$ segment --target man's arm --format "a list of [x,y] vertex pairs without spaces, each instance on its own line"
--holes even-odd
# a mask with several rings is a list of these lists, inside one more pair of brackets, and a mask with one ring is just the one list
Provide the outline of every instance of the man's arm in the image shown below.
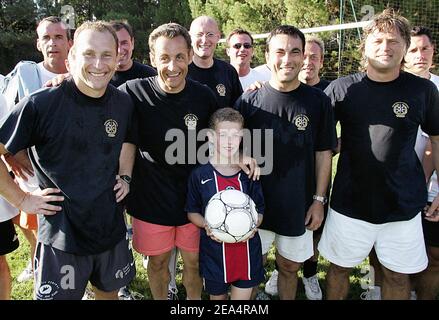
[[[7,169],[3,161],[0,161],[0,195],[4,197],[10,204],[24,212],[29,213],[52,215],[61,210],[61,207],[49,204],[49,202],[63,201],[65,197],[52,195],[52,193],[59,193],[60,189],[49,188],[42,191],[37,189],[33,194],[27,193],[20,189],[18,185],[14,182]],[[0,154],[3,155],[8,153],[4,145],[0,143]]]
[[14,155],[7,153],[3,155],[5,161],[8,165],[15,176],[20,178],[27,182],[28,176],[30,177],[34,175],[33,168],[26,150],[21,150]]
[[116,191],[116,201],[118,202],[122,201],[129,192],[129,186],[132,174],[135,159],[136,145],[129,143],[123,143],[119,159],[119,172],[116,178],[117,181],[113,191]]
[[[439,195],[437,195],[429,208],[426,213],[426,219],[433,222],[439,222]],[[432,154],[434,166],[436,170],[436,172],[439,172],[439,136],[430,136],[431,145],[432,149]]]
[[[326,150],[324,151],[318,151],[315,153],[316,161],[315,167],[316,175],[316,195],[318,196],[325,197],[329,183],[331,169],[332,163],[332,150]],[[312,204],[308,210],[305,220],[305,224],[309,230],[315,230],[320,227],[324,217],[324,204],[318,200],[314,200]]]
[[432,174],[433,174],[434,168],[434,164],[432,156],[432,147],[430,139],[428,139],[423,157],[422,162],[422,164],[426,181],[428,183]]
[[[8,171],[3,161],[0,161],[0,194],[10,203],[15,207],[19,208],[19,206],[25,198],[26,194],[25,192],[21,190],[18,186],[13,180]],[[5,148],[3,144],[0,144],[0,153],[3,155],[9,154]]]

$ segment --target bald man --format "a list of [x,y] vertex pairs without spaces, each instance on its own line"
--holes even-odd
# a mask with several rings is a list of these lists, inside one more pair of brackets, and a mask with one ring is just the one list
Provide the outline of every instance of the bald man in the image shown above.
[[200,16],[193,20],[190,27],[190,32],[192,43],[193,53],[194,51],[193,61],[189,66],[188,76],[192,79],[206,85],[213,90],[217,98],[218,103],[220,107],[232,107],[243,91],[240,83],[238,74],[234,68],[227,62],[214,58],[214,53],[218,42],[221,36],[217,22],[212,18],[208,16]]

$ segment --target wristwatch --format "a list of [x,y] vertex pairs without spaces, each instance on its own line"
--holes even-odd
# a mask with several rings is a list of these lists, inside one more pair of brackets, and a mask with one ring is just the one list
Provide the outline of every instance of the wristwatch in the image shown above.
[[313,200],[319,201],[320,202],[324,205],[326,204],[328,200],[327,201],[327,197],[323,196],[313,195]]
[[130,176],[126,175],[120,175],[120,179],[121,179],[127,183],[128,184],[130,184],[132,179]]

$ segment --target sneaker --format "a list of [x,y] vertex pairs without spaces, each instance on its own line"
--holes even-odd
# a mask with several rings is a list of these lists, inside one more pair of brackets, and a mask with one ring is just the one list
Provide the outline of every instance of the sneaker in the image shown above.
[[82,300],[95,300],[95,295],[93,291],[88,287],[86,287],[86,289],[82,298]]
[[133,230],[131,226],[127,227],[127,230],[128,240],[132,240],[133,234]]
[[315,275],[308,278],[302,277],[302,279],[304,286],[305,290],[305,294],[308,300],[322,300],[322,292],[319,283],[317,275]]
[[179,300],[177,293],[178,295],[178,289],[176,288],[169,287],[168,290],[167,300],[171,300],[171,301],[175,300]]
[[32,267],[32,262],[29,262],[25,269],[23,270],[17,278],[17,281],[20,282],[25,282],[30,280],[33,279],[34,273]]
[[360,298],[363,300],[381,300],[381,287],[378,286],[374,286],[361,293]]
[[147,258],[149,257],[144,255],[142,258],[142,264],[145,270],[146,268],[147,270],[148,264],[149,258]]
[[127,286],[120,288],[118,292],[118,296],[119,300],[143,300],[144,296],[138,292],[130,291]]
[[278,295],[278,289],[277,285],[278,279],[278,271],[276,270],[274,270],[271,275],[268,281],[266,282],[265,287],[265,293],[266,293],[273,296],[274,295]]
[[268,295],[264,292],[263,291],[259,291],[256,295],[255,300],[271,300],[269,296],[270,295]]
[[417,295],[415,291],[411,291],[410,296],[410,300],[417,300]]

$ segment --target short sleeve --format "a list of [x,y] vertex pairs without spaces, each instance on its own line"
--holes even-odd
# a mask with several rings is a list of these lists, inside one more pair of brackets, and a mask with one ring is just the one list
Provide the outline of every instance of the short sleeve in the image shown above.
[[320,122],[318,126],[318,131],[315,146],[315,151],[320,151],[331,150],[336,147],[336,131],[334,117],[333,112],[333,108],[331,107],[330,100],[325,96],[322,102],[322,106],[321,113]]
[[426,114],[424,123],[421,126],[422,130],[428,134],[434,136],[439,135],[439,91],[433,83],[431,83],[431,88],[427,97],[426,101],[427,105],[426,106]]
[[139,143],[139,123],[138,119],[139,119],[137,108],[135,108],[134,103],[132,97],[129,93],[129,89],[125,82],[117,88],[119,90],[129,95],[130,105],[132,108],[131,116],[129,118],[129,122],[126,136],[124,142],[129,143],[136,145],[140,144]]
[[233,91],[231,97],[231,104],[234,105],[238,99],[243,93],[243,91],[241,83],[239,80],[239,77],[237,73],[234,69],[233,71],[235,71],[233,74],[233,81],[232,79]]
[[254,201],[258,214],[263,214],[265,210],[265,205],[264,200],[261,183],[260,181],[254,181],[250,180],[249,194],[250,198]]
[[0,128],[0,143],[4,144],[6,149],[13,154],[17,153],[19,151],[35,145],[38,140],[38,130],[35,129],[37,125],[37,114],[33,100],[32,100],[31,96],[23,99],[16,105],[11,113],[4,120]]
[[203,210],[202,209],[202,201],[200,191],[199,179],[196,178],[197,176],[195,171],[192,171],[188,181],[188,186],[186,202],[185,210],[188,214],[189,212],[194,213],[198,213],[202,214]]

